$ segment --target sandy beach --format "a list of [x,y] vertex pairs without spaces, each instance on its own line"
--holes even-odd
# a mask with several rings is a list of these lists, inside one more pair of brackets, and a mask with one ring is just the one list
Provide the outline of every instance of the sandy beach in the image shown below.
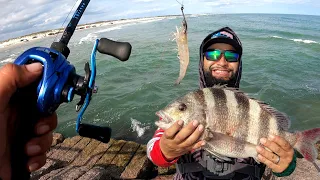
[[[54,36],[61,35],[63,34],[64,28],[59,28],[61,29],[56,29],[45,31],[38,32],[10,39],[0,42],[0,49],[15,45],[16,45],[32,41]],[[86,24],[79,24],[76,29],[76,31],[79,31],[92,28],[110,25],[119,25],[128,23],[141,22],[146,22],[155,20],[159,20],[169,18],[180,17],[178,16],[159,16],[155,17],[138,18],[132,19],[124,19],[116,20],[104,21]]]

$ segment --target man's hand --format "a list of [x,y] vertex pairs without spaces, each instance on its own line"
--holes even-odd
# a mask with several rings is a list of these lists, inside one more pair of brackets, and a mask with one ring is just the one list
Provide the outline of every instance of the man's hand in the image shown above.
[[165,131],[160,140],[160,148],[164,156],[165,156],[168,161],[170,161],[176,158],[189,152],[194,149],[200,148],[201,146],[205,145],[205,141],[199,141],[199,139],[203,133],[204,128],[203,125],[199,125],[199,121],[194,121],[190,122],[187,126],[183,127],[183,121],[179,120],[181,121],[178,121]]
[[[10,106],[9,103],[11,96],[15,93],[17,89],[27,86],[39,78],[42,72],[42,65],[39,63],[34,63],[29,65],[19,66],[11,63],[4,66],[0,69],[0,178],[6,180],[11,178],[10,146],[11,142],[10,136],[13,132],[12,125],[15,121],[15,115],[13,111],[13,107]],[[57,117],[55,113],[52,116],[41,119],[36,125],[34,132],[38,137],[32,139],[26,144],[25,149],[26,154],[29,156],[28,167],[30,171],[34,171],[38,169],[44,165],[46,161],[46,151],[50,148],[52,141],[52,131],[56,128],[57,124]]]
[[260,141],[263,146],[264,146],[272,151],[273,152],[271,152],[260,146],[257,146],[258,158],[261,162],[265,164],[274,172],[278,173],[282,172],[287,169],[287,168],[293,159],[294,154],[294,150],[292,146],[283,138],[279,136],[271,136],[267,139],[262,137]]

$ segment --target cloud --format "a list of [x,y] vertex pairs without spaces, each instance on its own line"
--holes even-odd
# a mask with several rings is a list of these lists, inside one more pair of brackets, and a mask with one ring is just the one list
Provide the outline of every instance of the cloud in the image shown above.
[[[174,14],[181,15],[179,2],[185,4],[185,13],[191,14],[225,12],[229,13],[250,12],[264,12],[279,13],[283,12],[309,14],[315,14],[319,15],[320,1],[318,0],[231,0],[177,0],[145,0],[96,0],[90,2],[79,23],[80,24],[106,20],[112,20],[126,18],[134,18],[147,16],[170,15]],[[0,0],[0,41],[10,38],[45,30],[60,28],[63,22],[70,19],[74,12],[76,7],[82,1],[68,0]],[[67,17],[71,10],[71,14]]]
[[117,17],[121,16],[121,17],[130,15],[134,14],[138,15],[136,14],[143,14],[153,12],[162,11],[166,9],[164,8],[152,8],[152,9],[136,10],[131,10],[121,13],[112,15],[115,17]]

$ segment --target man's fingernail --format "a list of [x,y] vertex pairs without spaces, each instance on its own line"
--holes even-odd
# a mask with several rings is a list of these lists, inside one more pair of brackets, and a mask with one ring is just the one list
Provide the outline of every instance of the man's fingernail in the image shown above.
[[201,144],[201,146],[204,146],[206,143],[204,140]]
[[37,127],[37,133],[40,134],[44,134],[50,130],[50,127],[47,125],[41,125],[41,127],[40,125],[38,129]]
[[266,143],[266,139],[265,138],[261,138],[260,141],[263,145],[264,144]]
[[180,119],[178,122],[178,126],[179,124],[181,126],[183,123],[182,119],[181,121]]
[[198,126],[199,123],[196,119],[193,123],[193,126]]
[[270,133],[269,138],[270,140],[274,140],[275,136],[271,134]]
[[203,125],[199,125],[198,129],[201,133],[202,132],[204,128]]
[[39,166],[39,164],[37,163],[31,163],[33,164],[29,165],[29,171],[33,171],[37,169]]
[[40,152],[41,151],[41,147],[38,145],[30,145],[32,146],[28,146],[27,149],[27,154],[31,155],[32,154],[36,154]]
[[40,63],[30,63],[32,64],[28,64],[26,65],[26,69],[30,72],[38,72],[42,70],[42,64]]

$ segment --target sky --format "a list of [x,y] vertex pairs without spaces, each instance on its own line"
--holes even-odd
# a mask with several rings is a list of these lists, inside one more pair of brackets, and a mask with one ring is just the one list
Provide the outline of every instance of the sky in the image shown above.
[[[29,34],[35,32],[60,28],[67,17],[67,24],[81,0],[0,0],[0,41]],[[245,13],[260,13],[285,14],[320,15],[320,0],[183,0],[184,8],[185,14],[222,14]],[[180,4],[175,0],[91,0],[79,23],[80,24],[100,21],[133,18],[167,15],[181,15]],[[181,4],[182,0],[178,0]]]

